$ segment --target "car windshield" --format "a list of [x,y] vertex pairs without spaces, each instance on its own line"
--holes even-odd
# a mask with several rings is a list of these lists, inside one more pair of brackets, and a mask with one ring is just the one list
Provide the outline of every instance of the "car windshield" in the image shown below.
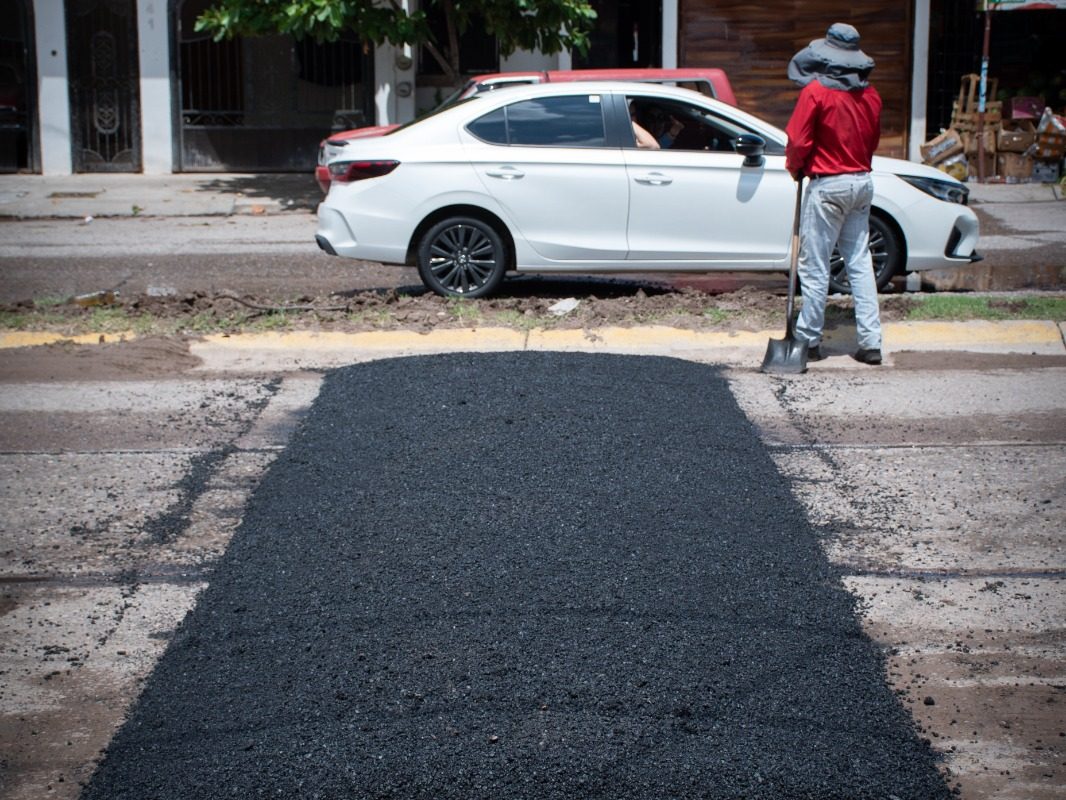
[[481,83],[475,78],[467,80],[462,86],[449,95],[429,113],[434,113],[457,104],[460,100],[465,99],[467,94],[477,94],[513,86],[527,85],[535,81],[530,78],[504,79],[497,79],[493,82]]
[[463,97],[476,82],[474,79],[470,79],[450,94],[433,109],[424,116],[428,116],[439,111],[449,107],[459,102]]

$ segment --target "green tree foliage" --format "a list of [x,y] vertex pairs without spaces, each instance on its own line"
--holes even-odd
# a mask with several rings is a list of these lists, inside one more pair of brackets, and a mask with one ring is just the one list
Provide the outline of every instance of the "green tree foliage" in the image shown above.
[[[298,38],[311,37],[318,41],[334,41],[344,32],[353,31],[368,47],[389,43],[396,45],[424,45],[453,83],[460,83],[458,37],[472,25],[483,26],[485,33],[496,37],[502,55],[508,56],[518,49],[537,50],[550,54],[569,48],[587,53],[588,36],[596,16],[589,0],[423,0],[420,10],[408,12],[395,0],[220,0],[197,19],[196,30],[212,32],[216,40],[230,37],[289,33]],[[446,21],[447,41],[436,41],[427,26],[425,8],[432,5],[440,7]]]

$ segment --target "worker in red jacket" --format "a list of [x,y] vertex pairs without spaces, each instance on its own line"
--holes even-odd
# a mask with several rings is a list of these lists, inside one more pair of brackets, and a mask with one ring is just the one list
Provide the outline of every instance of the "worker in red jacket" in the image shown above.
[[821,344],[832,252],[836,245],[844,261],[853,296],[858,343],[854,358],[865,364],[881,364],[882,337],[877,292],[869,249],[869,216],[873,193],[871,160],[880,138],[881,97],[867,79],[875,63],[859,47],[859,32],[849,24],[833,23],[824,39],[816,39],[793,57],[788,68],[788,77],[803,87],[787,128],[786,167],[796,180],[809,179],[801,216],[798,270],[803,292],[803,302],[795,330],[796,338],[808,343],[808,361],[822,360]]

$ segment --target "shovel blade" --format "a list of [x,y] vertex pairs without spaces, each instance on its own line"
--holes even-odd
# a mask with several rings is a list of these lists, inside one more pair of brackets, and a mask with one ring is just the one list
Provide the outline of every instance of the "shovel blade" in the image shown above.
[[765,373],[784,374],[798,374],[807,372],[807,355],[808,347],[807,343],[790,338],[780,340],[774,339],[769,340],[767,350],[760,370]]

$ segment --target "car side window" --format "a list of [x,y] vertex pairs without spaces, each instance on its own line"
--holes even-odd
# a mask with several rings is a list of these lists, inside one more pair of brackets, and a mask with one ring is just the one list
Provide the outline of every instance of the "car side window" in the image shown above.
[[530,146],[579,147],[604,147],[606,139],[601,97],[597,95],[583,94],[579,95],[556,96],[520,101],[488,113],[470,123],[467,127],[472,134],[489,143]]
[[[655,137],[661,149],[692,151],[734,152],[736,139],[741,134],[756,132],[698,106],[691,105],[680,101],[638,96],[631,96],[627,99],[633,119]],[[777,154],[772,143],[768,143],[767,153]]]

